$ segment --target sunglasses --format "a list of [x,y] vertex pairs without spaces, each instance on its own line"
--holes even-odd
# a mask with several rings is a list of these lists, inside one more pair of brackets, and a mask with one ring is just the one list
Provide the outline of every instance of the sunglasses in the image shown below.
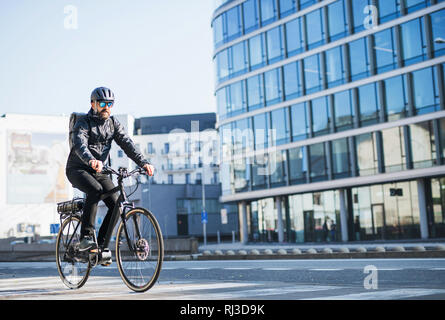
[[106,107],[107,106],[111,108],[113,106],[114,102],[99,102],[99,106],[102,108]]

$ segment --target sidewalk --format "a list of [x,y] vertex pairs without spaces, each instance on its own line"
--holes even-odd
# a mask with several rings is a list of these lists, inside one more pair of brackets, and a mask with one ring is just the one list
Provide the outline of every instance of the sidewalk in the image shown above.
[[199,254],[196,259],[287,259],[294,259],[363,258],[445,258],[445,239],[415,240],[375,241],[345,242],[303,243],[265,243],[253,242],[244,244],[239,242],[208,243],[205,245],[201,243],[198,247]]

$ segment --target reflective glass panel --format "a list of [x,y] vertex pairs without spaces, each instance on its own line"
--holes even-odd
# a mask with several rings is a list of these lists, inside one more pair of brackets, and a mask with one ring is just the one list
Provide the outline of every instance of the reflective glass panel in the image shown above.
[[240,81],[230,85],[230,107],[228,111],[232,117],[233,116],[239,114],[245,111],[246,109],[246,102],[244,90],[244,81]]
[[263,80],[262,74],[248,78],[247,81],[247,89],[248,105],[249,111],[254,110],[256,109],[264,106],[264,99]]
[[355,33],[365,30],[364,24],[365,20],[365,19],[369,14],[369,10],[365,10],[366,7],[372,4],[370,0],[353,0],[351,1],[353,13],[353,28]]
[[247,0],[242,4],[243,8],[244,28],[244,32],[247,33],[252,31],[258,28],[259,26],[259,18],[258,13],[257,0]]
[[309,131],[308,126],[308,119],[309,119],[307,111],[307,106],[306,102],[293,105],[290,108],[291,115],[292,135],[292,141],[296,141],[306,139]]
[[342,51],[342,47],[336,47],[325,51],[326,71],[328,87],[334,87],[344,83],[345,81],[345,74],[343,64]]
[[434,73],[432,68],[427,68],[416,71],[412,73],[413,80],[414,102],[415,107],[418,114],[433,112],[439,110],[439,100],[437,92],[438,92],[435,81],[433,77]]
[[280,13],[280,17],[282,18],[286,16],[295,12],[296,8],[296,1],[298,0],[279,0]]
[[288,100],[301,96],[302,92],[302,86],[300,78],[299,66],[299,62],[294,62],[283,66],[284,85],[285,99]]
[[378,164],[376,148],[376,142],[374,133],[366,133],[355,137],[356,150],[357,162],[357,167],[359,175],[360,176],[370,175],[378,173]]
[[433,45],[435,56],[445,55],[445,10],[441,10],[431,14],[432,35],[433,41]]
[[405,65],[408,65],[422,61],[426,59],[426,46],[424,32],[424,26],[423,19],[416,19],[405,23],[401,24],[402,46],[402,50],[404,62]]
[[399,0],[378,0],[377,3],[379,17],[380,23],[383,23],[391,20],[394,19],[400,15],[400,5]]
[[378,102],[377,92],[375,83],[365,85],[358,88],[359,101],[360,119],[361,124],[366,125],[376,123],[378,118],[378,112],[380,108]]
[[405,117],[407,110],[407,97],[405,88],[406,76],[395,76],[397,77],[390,78],[383,81],[384,83],[385,100],[386,108],[386,114],[389,121],[394,120]]
[[326,179],[326,173],[327,175],[326,166],[326,161],[324,143],[319,143],[309,146],[310,172],[311,181],[320,181]]
[[391,28],[374,34],[374,50],[376,58],[376,72],[381,73],[395,69],[397,66],[397,54],[395,40],[394,30]]
[[263,37],[263,33],[249,39],[249,50],[250,64],[251,70],[252,70],[256,69],[265,65],[266,59],[266,54]]
[[323,28],[322,13],[321,9],[318,9],[309,13],[304,17],[306,17],[307,39],[308,48],[309,50],[316,47],[321,46],[324,42],[324,33]]
[[280,60],[284,57],[284,47],[282,39],[282,31],[281,26],[280,26],[267,31],[266,34],[267,43],[268,63],[270,64]]
[[412,154],[413,167],[418,168],[431,167],[434,163],[435,158],[436,158],[434,142],[435,139],[433,130],[430,122],[425,122],[421,123],[413,124],[409,126],[410,132],[410,139]]
[[306,183],[306,178],[307,166],[305,158],[306,148],[305,146],[297,147],[298,148],[289,149],[289,173],[291,185],[292,184]]
[[213,21],[213,29],[214,41],[215,47],[217,47],[223,43],[223,26],[222,21],[223,21],[222,17],[224,16],[220,15]]
[[342,139],[334,140],[332,142],[332,152],[333,172],[334,178],[340,178],[349,176],[350,170],[349,152],[348,147],[348,143],[346,138]]
[[389,172],[400,171],[406,168],[405,147],[404,140],[403,127],[396,127],[394,128],[386,129],[381,131],[382,133],[384,156],[385,172]]
[[344,0],[339,0],[327,6],[328,13],[329,33],[329,37],[332,42],[347,35],[348,26],[346,16],[346,9]]
[[330,114],[328,104],[328,97],[322,97],[320,98],[314,99],[311,101],[312,113],[312,127],[314,136],[326,134],[330,131],[329,130]]
[[265,89],[266,105],[270,105],[282,101],[282,90],[281,71],[281,67],[264,73],[265,85]]
[[407,10],[408,13],[410,13],[420,9],[426,7],[426,5],[427,1],[423,0],[403,0],[401,1],[405,1],[405,6]]
[[284,144],[290,142],[290,130],[289,125],[288,108],[281,108],[283,109],[278,109],[271,112],[271,130],[270,134],[271,140],[272,145],[279,145]]
[[334,94],[334,102],[335,122],[335,126],[338,131],[347,129],[352,128],[354,112],[352,106],[351,91],[347,90]]
[[268,120],[268,113],[266,114],[260,114],[253,117],[253,124],[255,143],[255,149],[258,150],[266,148],[268,145],[268,129],[267,131],[269,121]]
[[318,91],[322,89],[322,81],[320,69],[320,60],[319,53],[315,55],[311,56],[304,59],[304,68],[305,84],[306,94],[312,93]]
[[303,50],[303,40],[301,24],[301,19],[297,18],[285,24],[286,32],[286,38],[287,54],[289,57],[302,52]]
[[225,13],[227,18],[227,41],[230,41],[241,35],[242,31],[241,27],[240,10],[240,6],[236,6],[231,9],[230,9]]
[[349,43],[350,66],[351,74],[351,80],[353,81],[361,79],[369,76],[370,66],[369,62],[367,45],[366,38],[362,38],[357,40],[356,40]]
[[236,76],[246,72],[248,68],[248,66],[246,54],[247,49],[244,41],[239,43],[231,47],[232,51],[232,66],[233,70],[232,72],[233,76]]
[[266,25],[276,20],[277,18],[277,9],[275,0],[261,0],[260,2],[261,14],[261,18],[262,26]]

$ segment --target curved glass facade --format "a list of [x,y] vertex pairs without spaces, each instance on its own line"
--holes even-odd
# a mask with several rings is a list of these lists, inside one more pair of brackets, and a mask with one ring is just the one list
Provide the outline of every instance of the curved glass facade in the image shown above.
[[[445,237],[444,219],[433,219],[437,216],[445,216],[445,204],[430,206],[438,197],[433,194],[443,179],[439,173],[445,164],[445,81],[445,0],[245,0],[226,2],[216,10],[212,24],[214,35],[215,93],[218,110],[218,124],[221,140],[221,176],[224,202],[237,202],[247,223],[241,233],[249,235],[247,240],[296,242]],[[402,189],[403,196],[393,192]]]

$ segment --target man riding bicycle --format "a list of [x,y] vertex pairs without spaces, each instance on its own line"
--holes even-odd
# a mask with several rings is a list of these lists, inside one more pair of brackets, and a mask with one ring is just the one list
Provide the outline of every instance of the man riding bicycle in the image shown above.
[[[97,206],[101,195],[114,188],[114,184],[108,175],[102,173],[103,163],[107,160],[113,139],[119,145],[128,157],[145,170],[148,175],[153,176],[154,168],[137,149],[129,136],[125,133],[124,128],[110,113],[114,103],[114,93],[109,89],[102,86],[93,90],[91,97],[91,108],[85,117],[80,118],[75,124],[73,129],[72,146],[66,166],[66,176],[73,186],[86,194],[82,218],[79,251],[97,249],[94,237]],[[107,251],[111,233],[107,236],[107,230],[114,227],[117,221],[117,216],[112,216],[114,206],[119,196],[115,193],[103,200],[108,209],[107,213],[100,228],[97,238],[97,243],[102,251]]]

